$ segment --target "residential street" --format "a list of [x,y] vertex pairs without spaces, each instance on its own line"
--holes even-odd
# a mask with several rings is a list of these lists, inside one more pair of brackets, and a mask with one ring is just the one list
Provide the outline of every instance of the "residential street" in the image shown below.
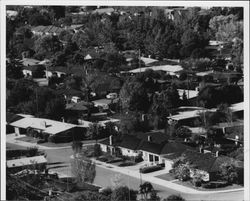
[[[152,184],[157,191],[160,197],[165,198],[172,194],[179,194],[187,200],[205,200],[210,201],[208,200],[235,201],[239,201],[243,200],[244,195],[242,191],[223,193],[199,194],[182,193],[160,185]],[[53,167],[49,170],[52,172],[57,172],[62,175],[66,176],[67,175],[71,175],[70,164],[70,157],[73,153],[72,148],[67,148],[63,149],[51,149],[45,150],[47,157],[49,167]],[[141,180],[133,177],[118,173],[111,169],[106,169],[100,166],[96,166],[96,177],[94,181],[95,184],[104,187],[108,187],[113,185],[112,180],[116,175],[120,175],[121,184],[126,185],[133,189],[138,190]],[[7,142],[7,147],[21,148],[23,146],[14,145]],[[144,181],[142,174],[142,182]]]

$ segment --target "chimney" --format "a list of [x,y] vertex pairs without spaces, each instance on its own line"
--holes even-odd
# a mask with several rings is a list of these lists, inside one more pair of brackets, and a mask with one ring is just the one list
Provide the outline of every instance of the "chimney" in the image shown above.
[[148,137],[148,142],[152,142],[152,139],[150,135]]
[[113,144],[113,136],[111,134],[109,137],[109,143],[111,147]]
[[219,155],[219,151],[216,151],[215,156],[218,157]]

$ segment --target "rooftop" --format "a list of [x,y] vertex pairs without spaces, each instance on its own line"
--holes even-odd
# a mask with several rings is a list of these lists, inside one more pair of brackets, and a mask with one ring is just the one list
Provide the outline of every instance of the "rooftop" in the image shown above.
[[167,72],[171,74],[171,73],[175,73],[184,69],[179,65],[162,65],[160,66],[156,66],[146,67],[134,69],[129,71],[131,73],[137,73],[144,72],[149,69],[151,69],[155,71],[163,71]]
[[43,156],[33,156],[35,157],[19,158],[21,159],[8,160],[7,163],[7,168],[18,167],[29,165],[37,164],[46,163],[47,163],[47,161],[45,157]]
[[31,117],[27,117],[22,119],[21,119],[10,124],[10,125],[15,127],[22,128],[26,129],[30,127],[31,128],[37,129],[50,134],[56,134],[67,130],[73,128],[77,126],[75,125],[58,121],[50,120],[51,119],[37,118]]

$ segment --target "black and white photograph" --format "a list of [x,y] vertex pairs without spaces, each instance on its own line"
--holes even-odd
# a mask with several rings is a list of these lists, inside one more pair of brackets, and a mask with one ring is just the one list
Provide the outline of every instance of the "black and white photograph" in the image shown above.
[[249,201],[249,195],[249,1],[202,2],[198,1],[67,1],[20,1],[2,0],[1,6],[1,200],[52,201]]

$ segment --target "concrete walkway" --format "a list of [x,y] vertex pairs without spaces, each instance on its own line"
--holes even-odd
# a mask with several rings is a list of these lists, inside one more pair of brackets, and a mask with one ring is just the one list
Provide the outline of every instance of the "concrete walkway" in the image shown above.
[[125,167],[120,167],[93,159],[92,159],[96,164],[96,165],[106,169],[111,169],[114,171],[130,176],[134,177],[138,179],[143,179],[143,181],[148,181],[154,184],[161,185],[161,186],[170,188],[174,190],[176,190],[182,193],[197,194],[206,194],[223,193],[240,191],[244,191],[244,188],[236,189],[221,190],[215,191],[202,191],[191,188],[178,184],[158,178],[148,174],[140,174],[139,171],[135,171],[127,168]]

